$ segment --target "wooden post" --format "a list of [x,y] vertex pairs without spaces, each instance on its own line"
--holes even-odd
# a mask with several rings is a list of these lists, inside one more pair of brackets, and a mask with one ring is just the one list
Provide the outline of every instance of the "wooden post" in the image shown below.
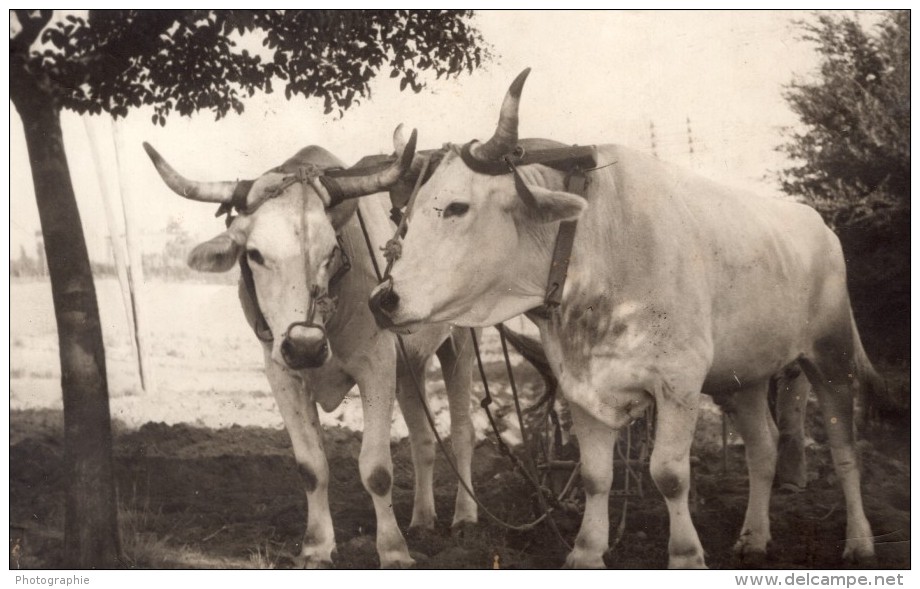
[[135,338],[137,343],[139,366],[144,389],[146,393],[154,392],[156,387],[151,360],[149,354],[150,348],[149,326],[146,315],[146,284],[144,278],[142,258],[142,249],[136,223],[137,216],[130,188],[131,183],[120,161],[120,156],[123,146],[117,121],[112,120],[112,135],[121,196],[128,256],[129,261],[128,272],[129,286],[135,323]]
[[[103,165],[103,158],[101,153],[98,133],[89,116],[83,116],[84,125],[89,141],[90,148],[105,213],[117,276],[121,290],[123,304],[126,316],[129,337],[134,355],[140,358],[137,342],[134,336],[135,330],[135,318],[132,304],[125,251],[120,235],[119,227],[116,218],[112,200],[113,196],[109,188]],[[139,384],[143,390],[144,386],[143,376],[139,368]]]

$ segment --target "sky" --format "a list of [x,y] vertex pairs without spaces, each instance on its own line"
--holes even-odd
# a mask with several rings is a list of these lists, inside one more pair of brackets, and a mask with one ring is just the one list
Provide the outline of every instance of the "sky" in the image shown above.
[[[475,73],[441,81],[427,76],[428,86],[419,94],[399,91],[398,84],[384,73],[372,83],[372,96],[340,118],[322,115],[322,100],[297,98],[287,101],[281,91],[248,99],[245,112],[216,122],[209,112],[187,118],[172,114],[164,128],[151,124],[152,109],[139,109],[113,126],[110,118],[63,114],[65,145],[91,258],[106,260],[108,228],[86,128],[96,135],[104,181],[112,193],[124,192],[147,248],[153,246],[171,218],[179,221],[195,238],[205,240],[223,229],[222,221],[213,218],[213,207],[180,199],[164,186],[140,146],[144,140],[153,144],[180,173],[197,180],[229,180],[255,177],[309,144],[321,145],[350,165],[367,154],[392,152],[392,132],[399,123],[419,130],[420,149],[437,147],[448,141],[459,143],[491,136],[505,90],[523,68],[533,68],[522,96],[520,134],[579,144],[618,143],[651,153],[653,126],[657,156],[725,183],[776,195],[776,182],[764,179],[785,164],[774,148],[782,142],[781,129],[797,123],[782,96],[783,87],[797,77],[810,77],[818,62],[813,45],[802,41],[795,20],[811,18],[809,13],[784,11],[589,11],[567,12],[490,11],[477,14],[473,19],[496,58]],[[18,257],[21,245],[32,254],[39,222],[21,124],[10,104],[10,256]]]

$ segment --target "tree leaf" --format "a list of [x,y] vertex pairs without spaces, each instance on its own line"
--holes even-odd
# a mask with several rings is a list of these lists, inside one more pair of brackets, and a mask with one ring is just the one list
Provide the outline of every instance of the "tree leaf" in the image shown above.
[[[173,107],[182,117],[206,109],[221,117],[230,111],[239,112],[245,107],[242,97],[273,91],[273,81],[284,80],[286,100],[297,94],[322,99],[327,114],[352,108],[369,90],[368,82],[382,71],[400,80],[400,89],[422,89],[417,72],[429,70],[441,75],[447,60],[463,56],[470,63],[484,52],[480,34],[465,22],[470,19],[470,12],[425,12],[377,10],[355,13],[333,10],[269,10],[233,11],[185,9],[173,11],[91,11],[88,19],[70,15],[41,33],[46,47],[33,66],[42,69],[63,106],[88,112],[105,110],[123,117],[126,110],[146,104],[162,108],[153,122],[162,126]],[[258,42],[272,51],[267,56],[253,55],[241,38]]]

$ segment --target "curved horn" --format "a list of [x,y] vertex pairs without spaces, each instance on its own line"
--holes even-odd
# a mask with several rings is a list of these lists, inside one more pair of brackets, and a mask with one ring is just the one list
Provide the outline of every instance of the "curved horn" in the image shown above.
[[400,154],[404,152],[410,138],[406,136],[404,124],[400,123],[394,131],[393,140],[394,150],[396,154]]
[[[394,153],[399,154],[404,153],[409,141],[411,137],[407,137],[404,126],[401,122],[395,130],[393,137]],[[414,178],[421,172],[422,166],[427,156],[424,152],[415,151],[414,156],[408,168],[402,177],[410,176]]]
[[202,202],[225,203],[231,203],[235,191],[239,183],[238,181],[211,182],[199,182],[188,180],[175,171],[150,144],[144,141],[143,146],[166,185],[178,195],[188,199]]
[[[338,175],[334,173],[328,173],[324,176],[326,187],[330,194],[331,202],[329,206],[332,207],[345,200],[373,194],[387,189],[397,182],[400,178],[410,167],[414,158],[417,140],[417,131],[413,130],[412,134],[402,147],[393,163],[385,169],[375,173],[359,176]],[[397,141],[394,135],[394,143]]]
[[[430,177],[437,165],[440,161],[447,149],[448,144],[445,143],[442,149],[417,150],[409,168],[404,174],[401,179],[406,180],[413,184],[426,166],[428,163],[426,177]],[[394,134],[394,147],[396,153],[400,153],[407,141],[401,124]]]
[[483,161],[496,161],[516,148],[518,136],[518,113],[520,98],[523,86],[532,68],[526,68],[515,79],[509,88],[503,102],[497,127],[493,136],[485,143],[475,143],[471,146],[470,153],[477,159]]

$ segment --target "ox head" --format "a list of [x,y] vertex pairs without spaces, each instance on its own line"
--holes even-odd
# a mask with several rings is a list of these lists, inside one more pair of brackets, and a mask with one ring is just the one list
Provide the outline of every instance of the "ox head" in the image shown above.
[[328,294],[330,278],[341,263],[337,233],[353,214],[357,205],[355,198],[387,189],[411,164],[415,146],[414,135],[409,144],[389,166],[363,175],[347,174],[320,178],[325,171],[341,168],[341,163],[327,151],[316,146],[307,147],[282,165],[251,181],[197,182],[182,177],[147,143],[144,147],[167,186],[182,197],[203,202],[220,203],[223,211],[235,207],[239,212],[223,233],[196,246],[189,254],[188,263],[194,269],[207,272],[226,272],[244,255],[251,272],[259,307],[273,335],[271,357],[277,363],[295,371],[322,366],[332,353],[325,332],[325,318],[333,303]]
[[394,266],[390,278],[375,289],[371,299],[371,307],[380,325],[399,331],[409,331],[421,323],[446,322],[468,326],[492,325],[540,305],[543,301],[555,234],[560,221],[577,218],[586,206],[585,199],[564,190],[564,175],[541,164],[519,167],[519,177],[508,173],[493,175],[477,172],[473,168],[493,167],[518,148],[518,109],[521,91],[529,69],[515,79],[505,97],[496,131],[486,143],[472,142],[465,157],[483,165],[468,165],[458,148],[451,145],[428,181],[419,191],[409,221],[409,229],[402,247],[402,256]]

